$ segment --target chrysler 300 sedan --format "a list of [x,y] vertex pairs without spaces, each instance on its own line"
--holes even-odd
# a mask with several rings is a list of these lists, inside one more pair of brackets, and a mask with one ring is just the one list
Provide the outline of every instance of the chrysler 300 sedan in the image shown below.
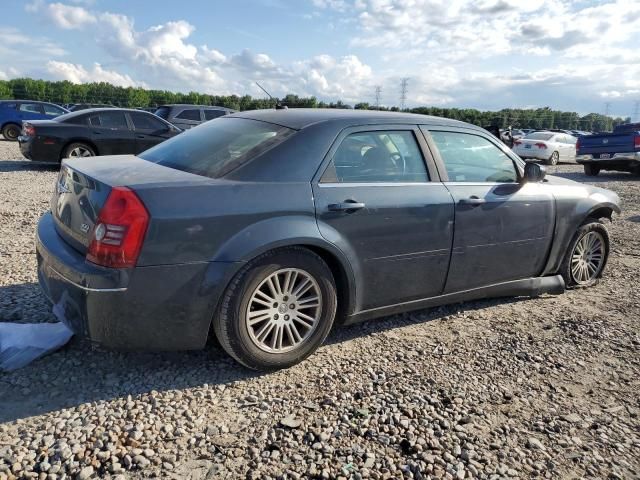
[[227,352],[244,365],[257,369],[276,369],[296,364],[320,346],[334,323],[348,323],[409,310],[486,297],[558,294],[568,287],[591,286],[602,275],[610,249],[609,236],[602,219],[620,211],[617,194],[549,175],[538,164],[526,164],[504,145],[480,128],[462,122],[426,116],[359,111],[290,109],[243,112],[212,120],[140,154],[64,160],[48,213],[43,216],[37,228],[37,253],[40,284],[60,318],[77,333],[110,348],[160,350],[203,348],[211,331]]

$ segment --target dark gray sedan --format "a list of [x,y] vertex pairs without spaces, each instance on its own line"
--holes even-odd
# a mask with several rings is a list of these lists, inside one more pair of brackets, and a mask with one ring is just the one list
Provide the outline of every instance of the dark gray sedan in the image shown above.
[[609,235],[601,220],[620,210],[616,193],[544,174],[544,166],[525,163],[485,130],[461,122],[426,116],[359,111],[290,109],[243,112],[210,121],[138,155],[64,160],[50,209],[39,222],[37,233],[39,280],[54,309],[74,331],[110,348],[166,350],[203,348],[211,329],[227,352],[247,367],[262,369],[284,368],[305,359],[322,343],[334,323],[348,323],[409,310],[486,297],[558,294],[568,287],[593,285],[602,274],[610,249]]

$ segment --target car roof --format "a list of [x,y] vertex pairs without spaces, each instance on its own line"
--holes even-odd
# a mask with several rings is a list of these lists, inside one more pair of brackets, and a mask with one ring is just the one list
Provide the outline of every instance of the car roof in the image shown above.
[[234,111],[234,110],[226,107],[210,105],[205,105],[185,104],[163,104],[156,108],[167,107],[186,107],[195,108],[212,109],[230,111]]
[[433,116],[399,112],[321,108],[292,108],[290,109],[270,109],[246,111],[232,114],[229,118],[236,117],[263,121],[298,130],[319,123],[336,123],[345,126],[351,124],[355,125],[372,124],[432,124],[473,128],[479,130],[484,130],[477,126],[456,120]]
[[79,110],[74,111],[69,113],[79,114],[98,113],[103,112],[107,112],[112,113],[122,111],[120,112],[143,113],[147,113],[153,115],[152,113],[147,111],[129,108],[111,107],[97,107],[95,108],[91,108]]

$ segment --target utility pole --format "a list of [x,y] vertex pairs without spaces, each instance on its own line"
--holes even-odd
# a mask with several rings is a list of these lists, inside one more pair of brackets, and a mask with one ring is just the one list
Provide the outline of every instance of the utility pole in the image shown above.
[[634,104],[634,109],[632,119],[632,121],[640,121],[640,100],[636,100]]
[[401,79],[400,101],[401,105],[401,110],[404,110],[405,108],[407,96],[408,85],[409,77],[405,77]]
[[377,85],[376,87],[375,85],[375,101],[376,109],[378,110],[380,109],[380,105],[381,91],[382,90],[381,86]]
[[605,102],[605,111],[604,115],[609,117],[611,105],[611,102]]

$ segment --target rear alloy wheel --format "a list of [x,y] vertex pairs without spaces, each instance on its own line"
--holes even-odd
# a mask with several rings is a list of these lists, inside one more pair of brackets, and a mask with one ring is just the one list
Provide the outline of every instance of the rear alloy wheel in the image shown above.
[[551,156],[547,161],[546,163],[549,165],[557,165],[559,161],[559,153],[556,151],[554,151]]
[[290,247],[265,253],[250,262],[236,275],[225,293],[219,313],[213,320],[214,331],[223,348],[240,363],[252,369],[269,370],[289,367],[301,361],[315,351],[327,336],[334,320],[337,302],[336,291],[332,273],[321,258],[309,250],[298,247]]
[[91,157],[96,155],[95,151],[88,145],[81,143],[72,143],[66,147],[65,152],[64,150],[63,158],[78,158]]
[[586,176],[596,176],[600,173],[600,169],[597,165],[590,164],[586,163],[588,164],[584,164],[584,172]]
[[8,124],[3,127],[2,132],[3,135],[6,140],[11,141],[16,141],[18,138],[20,134],[20,128],[18,125],[12,124]]
[[594,221],[582,225],[575,234],[562,266],[562,272],[567,287],[585,287],[594,285],[601,276],[608,258],[610,246],[608,232],[604,224],[598,221]]

